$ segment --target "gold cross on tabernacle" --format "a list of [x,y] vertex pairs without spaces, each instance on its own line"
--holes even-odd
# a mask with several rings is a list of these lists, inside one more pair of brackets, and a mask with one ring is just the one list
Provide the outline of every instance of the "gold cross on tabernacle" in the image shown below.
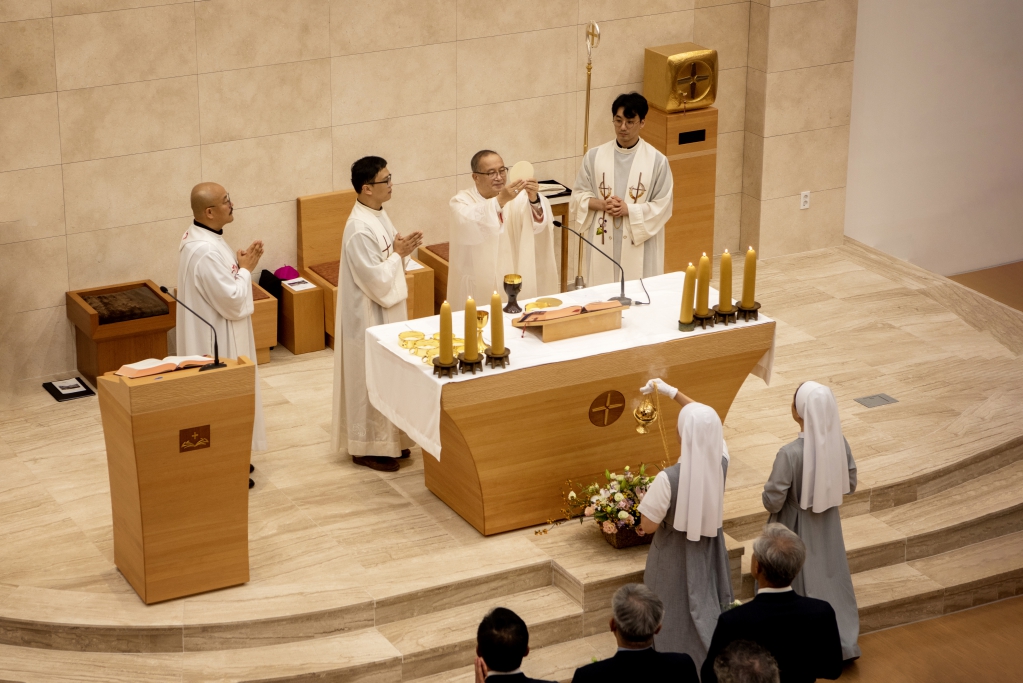
[[638,202],[638,199],[645,195],[646,189],[642,182],[642,173],[640,173],[638,178],[637,185],[629,188],[629,195],[634,201],[634,203]]
[[603,426],[607,426],[609,417],[613,409],[623,407],[624,404],[612,404],[612,393],[608,392],[606,396],[605,405],[596,407],[591,409],[591,412],[603,411]]
[[698,74],[697,64],[693,63],[690,68],[688,75],[683,76],[677,80],[677,84],[685,99],[685,94],[688,90],[688,99],[691,100],[695,99],[697,90],[698,83],[708,80],[711,76],[704,74]]

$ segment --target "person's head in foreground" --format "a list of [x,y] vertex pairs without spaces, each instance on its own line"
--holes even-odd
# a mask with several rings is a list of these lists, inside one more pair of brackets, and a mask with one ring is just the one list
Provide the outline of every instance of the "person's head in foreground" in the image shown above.
[[649,108],[647,101],[641,94],[634,92],[619,95],[612,104],[613,123],[618,145],[624,148],[631,148],[638,142]]
[[754,541],[751,562],[751,572],[761,588],[784,588],[789,586],[802,568],[806,555],[805,545],[797,535],[782,524],[767,524],[759,537]]
[[654,635],[660,631],[664,612],[664,606],[660,598],[644,584],[631,583],[623,586],[616,591],[612,600],[612,608],[613,616],[610,623],[611,631],[615,634],[619,647],[630,649],[640,649],[652,647]]
[[523,658],[529,653],[529,636],[526,624],[517,614],[507,608],[497,607],[485,615],[477,630],[477,656],[482,659],[488,673],[509,673],[520,669]]
[[737,640],[728,645],[714,660],[713,669],[719,683],[779,683],[780,677],[778,666],[773,656],[763,647],[751,641],[745,640]]
[[353,163],[351,169],[351,183],[358,195],[358,200],[367,207],[379,210],[383,203],[389,200],[392,194],[392,183],[391,174],[387,167],[387,161],[381,157],[367,156],[360,159]]

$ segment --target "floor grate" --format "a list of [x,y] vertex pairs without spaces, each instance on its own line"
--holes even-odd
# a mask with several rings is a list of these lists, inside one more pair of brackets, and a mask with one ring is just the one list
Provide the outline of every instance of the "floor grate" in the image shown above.
[[854,399],[855,401],[868,408],[872,408],[887,405],[898,402],[898,400],[886,394],[883,393]]

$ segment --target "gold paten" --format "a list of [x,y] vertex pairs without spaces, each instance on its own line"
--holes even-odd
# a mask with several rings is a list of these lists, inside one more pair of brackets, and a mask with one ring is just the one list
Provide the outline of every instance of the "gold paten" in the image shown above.
[[645,397],[634,411],[634,416],[637,422],[636,431],[641,434],[645,434],[649,432],[649,426],[658,419],[658,412],[656,407],[649,397]]
[[690,42],[650,48],[645,49],[644,82],[644,94],[650,105],[669,113],[703,108],[712,105],[716,99],[718,74],[718,56],[716,50],[708,49]]
[[525,305],[525,311],[528,312],[535,310],[550,308],[561,306],[563,302],[558,299],[550,297],[544,297]]
[[424,333],[416,331],[407,331],[399,333],[399,343],[402,348],[407,349],[412,349],[418,341],[423,340],[425,336]]

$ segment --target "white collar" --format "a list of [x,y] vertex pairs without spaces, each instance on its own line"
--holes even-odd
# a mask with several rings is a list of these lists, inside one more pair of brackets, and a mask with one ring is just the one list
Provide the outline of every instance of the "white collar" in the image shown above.
[[614,148],[616,152],[625,155],[631,155],[635,153],[639,148],[643,141],[641,137],[632,147],[628,148],[621,147],[617,141],[617,139],[613,140]]
[[773,588],[769,587],[765,588],[758,588],[757,592],[758,594],[775,593],[781,593],[790,592],[793,590],[791,586],[789,586],[782,588]]
[[521,667],[513,671],[505,672],[492,671],[488,672],[486,677],[489,678],[493,676],[502,676],[522,674],[523,673]]
[[383,212],[383,208],[379,209],[373,209],[362,203],[357,200],[356,205],[367,211],[373,215],[378,217],[382,216]]

